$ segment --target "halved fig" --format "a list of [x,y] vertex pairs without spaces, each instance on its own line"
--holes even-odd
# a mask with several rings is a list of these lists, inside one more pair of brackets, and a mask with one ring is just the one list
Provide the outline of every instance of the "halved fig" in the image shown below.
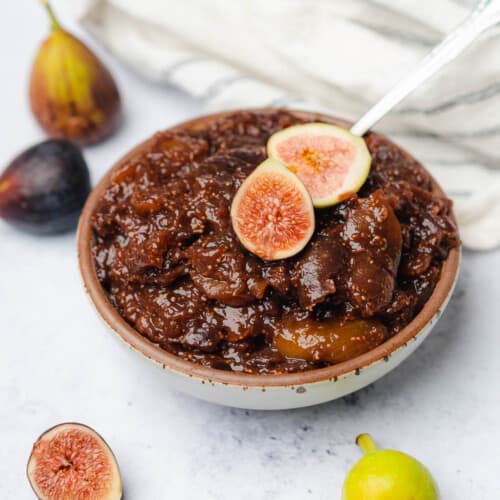
[[122,496],[122,485],[120,473],[117,462],[111,450],[103,438],[92,429],[82,424],[74,423],[62,423],[50,429],[40,436],[34,445],[28,462],[27,473],[31,485],[35,493],[40,500],[66,499],[119,500]]
[[359,190],[366,180],[371,166],[371,157],[363,138],[354,135],[344,128],[324,123],[310,123],[288,127],[272,135],[267,144],[268,155],[280,161],[299,177],[306,187],[312,198],[314,206],[319,208],[333,205],[340,202]]
[[314,209],[310,195],[305,187],[296,175],[279,162],[273,159],[267,159],[256,168],[245,180],[234,197],[231,208],[231,216],[233,228],[242,245],[248,250],[259,257],[266,260],[275,260],[288,258],[300,252],[309,241],[314,231],[315,223]]

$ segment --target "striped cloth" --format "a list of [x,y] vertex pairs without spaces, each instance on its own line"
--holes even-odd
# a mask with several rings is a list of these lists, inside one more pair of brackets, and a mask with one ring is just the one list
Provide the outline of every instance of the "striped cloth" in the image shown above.
[[[273,106],[318,110],[355,120],[407,72],[450,30],[468,14],[467,0],[234,0],[80,0],[80,21],[117,56],[139,73],[150,79],[179,87],[204,102],[208,110],[248,107]],[[473,249],[489,249],[500,245],[500,58],[500,31],[495,27],[431,81],[408,98],[378,125],[377,129],[386,134],[411,152],[427,166],[454,200],[464,244]]]

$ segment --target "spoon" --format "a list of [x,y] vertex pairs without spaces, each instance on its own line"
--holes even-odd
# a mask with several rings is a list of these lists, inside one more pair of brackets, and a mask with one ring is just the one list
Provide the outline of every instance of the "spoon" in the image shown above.
[[429,79],[443,67],[454,59],[461,53],[483,32],[500,21],[500,0],[481,0],[461,24],[460,24],[437,45],[419,64],[372,107],[352,126],[351,133],[360,136],[364,135],[367,131],[399,103],[420,85]]

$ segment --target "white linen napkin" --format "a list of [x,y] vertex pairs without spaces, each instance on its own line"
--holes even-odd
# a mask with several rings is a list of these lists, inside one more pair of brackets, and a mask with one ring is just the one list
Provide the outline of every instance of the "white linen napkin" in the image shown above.
[[[276,106],[318,110],[354,120],[381,96],[468,13],[466,6],[451,0],[276,0],[79,0],[80,21],[119,58],[147,78],[178,87],[206,102],[207,111],[243,107]],[[489,249],[500,245],[500,58],[500,31],[495,27],[431,81],[408,98],[376,127],[407,149],[425,164],[454,200],[464,245],[473,249]]]

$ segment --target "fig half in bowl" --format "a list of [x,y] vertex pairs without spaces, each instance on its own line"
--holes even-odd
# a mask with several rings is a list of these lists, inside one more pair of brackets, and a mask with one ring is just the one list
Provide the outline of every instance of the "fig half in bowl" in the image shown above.
[[230,211],[237,192],[257,166],[267,160],[266,145],[270,135],[301,123],[318,122],[347,126],[346,122],[322,115],[269,109],[222,113],[197,119],[153,136],[120,160],[92,192],[81,218],[78,238],[80,266],[86,290],[104,321],[127,345],[164,368],[174,387],[203,399],[242,408],[281,409],[313,405],[346,395],[382,377],[413,352],[431,330],[450,297],[458,273],[460,246],[450,202],[430,175],[416,160],[384,137],[370,132],[364,139],[373,161],[371,171],[360,190],[333,206],[314,210],[315,230],[302,251],[279,260],[267,260],[252,253],[233,230]]

